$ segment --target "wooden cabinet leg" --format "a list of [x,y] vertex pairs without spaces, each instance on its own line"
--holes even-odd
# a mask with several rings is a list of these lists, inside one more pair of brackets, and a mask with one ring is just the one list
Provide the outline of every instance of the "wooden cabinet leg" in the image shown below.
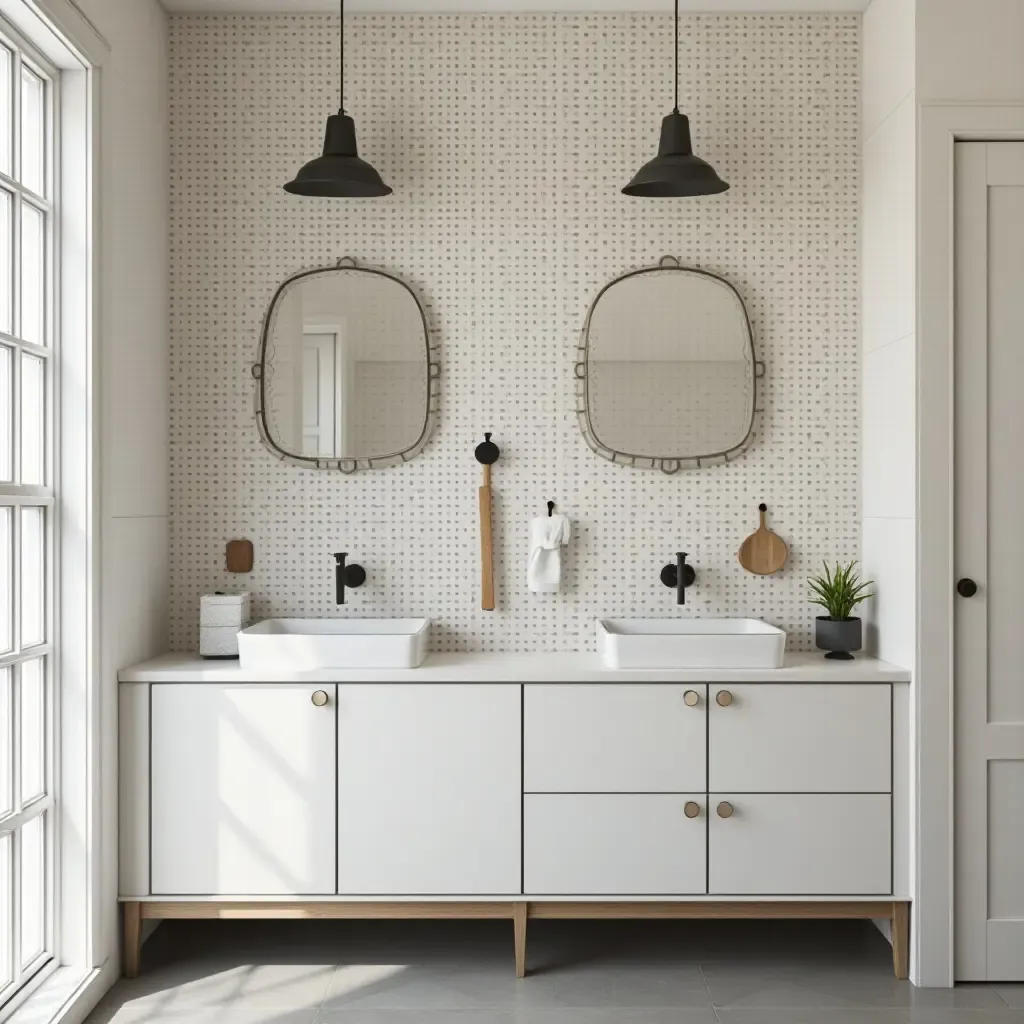
[[137,978],[140,972],[142,927],[141,908],[141,902],[134,901],[123,903],[124,925],[124,952],[123,971],[125,978]]
[[516,971],[516,977],[521,979],[525,977],[526,971],[526,942],[527,934],[528,902],[515,902],[513,906],[514,936]]
[[910,911],[909,902],[893,902],[891,923],[894,973],[897,979],[906,980],[909,975],[909,945]]

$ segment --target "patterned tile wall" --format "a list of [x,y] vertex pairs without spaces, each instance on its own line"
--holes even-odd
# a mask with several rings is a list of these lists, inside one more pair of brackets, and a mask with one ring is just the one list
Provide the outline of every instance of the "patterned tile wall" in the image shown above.
[[[200,594],[243,585],[253,592],[255,615],[334,616],[331,552],[347,549],[370,573],[344,615],[430,615],[435,651],[592,650],[595,616],[753,615],[789,630],[791,650],[811,647],[814,609],[806,600],[804,576],[823,560],[859,555],[858,347],[859,17],[832,15],[686,16],[682,28],[680,107],[692,117],[696,149],[733,185],[724,196],[687,200],[632,200],[618,190],[656,149],[659,120],[670,109],[671,23],[669,16],[627,13],[591,15],[354,15],[348,23],[347,106],[356,118],[361,151],[396,190],[385,200],[339,201],[293,198],[280,185],[320,149],[324,119],[337,106],[337,20],[329,16],[172,17],[172,644],[180,650],[195,648]],[[441,352],[443,378],[438,428],[424,455],[403,467],[348,476],[289,467],[276,461],[257,440],[250,373],[264,309],[281,279],[349,254],[402,275],[422,297]],[[572,371],[574,347],[588,305],[604,281],[667,254],[727,276],[744,296],[767,373],[755,446],[736,464],[673,476],[614,467],[589,451],[575,424]],[[575,522],[560,595],[530,595],[525,580],[528,522],[550,499]],[[503,450],[494,472],[498,609],[480,611],[476,501],[480,472],[472,451],[487,429]],[[738,567],[736,549],[756,524],[759,501],[769,503],[772,523],[790,545],[790,562],[778,576],[759,579]],[[678,549],[688,550],[699,576],[681,612],[657,575]],[[223,572],[224,543],[235,536],[254,540],[256,569],[246,578]]]

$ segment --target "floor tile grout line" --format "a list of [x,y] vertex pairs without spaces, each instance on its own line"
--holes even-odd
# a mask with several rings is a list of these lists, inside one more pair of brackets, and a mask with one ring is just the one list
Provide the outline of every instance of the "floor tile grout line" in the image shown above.
[[709,1004],[716,1021],[721,1024],[721,1019],[717,1012],[717,1008],[714,1003],[712,995],[704,973],[702,964],[698,961],[697,967],[701,980],[707,994]]

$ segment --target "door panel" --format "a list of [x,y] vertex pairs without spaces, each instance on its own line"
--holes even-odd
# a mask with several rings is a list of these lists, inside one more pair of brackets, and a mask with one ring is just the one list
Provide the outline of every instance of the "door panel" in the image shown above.
[[[689,795],[645,794],[552,794],[526,795],[524,803],[524,863],[525,893],[539,895],[663,895],[702,894],[706,892],[706,855],[707,797],[702,793]],[[700,805],[698,816],[689,819],[683,811],[688,800]]]
[[[706,686],[630,684],[546,684],[525,686],[524,758],[526,792],[689,792],[706,790]],[[687,692],[697,695],[697,703],[687,704]]]
[[338,893],[368,895],[500,895],[521,893],[521,697],[519,684],[370,684],[338,686]]
[[955,575],[976,581],[977,594],[955,597],[955,866],[956,932],[954,973],[957,980],[1024,981],[1024,695],[1019,660],[1020,609],[1024,600],[1024,544],[1019,526],[1024,493],[1020,456],[1024,443],[1021,385],[1024,369],[1024,143],[958,143],[956,147],[955,238]]
[[[709,689],[709,788],[714,791],[781,792],[888,792],[891,787],[891,687],[887,685],[765,684],[712,685]],[[717,703],[720,692],[733,698],[725,707]]]
[[[335,687],[331,685],[223,685],[205,684],[153,684],[152,689],[151,748],[152,892],[157,895],[321,895],[335,892]],[[328,703],[320,708],[310,698],[317,688],[328,693]]]
[[[891,799],[888,794],[713,794],[709,798],[709,894],[727,895],[889,895],[892,885],[891,834],[892,830]],[[719,817],[718,807],[723,801],[731,805],[731,816]]]

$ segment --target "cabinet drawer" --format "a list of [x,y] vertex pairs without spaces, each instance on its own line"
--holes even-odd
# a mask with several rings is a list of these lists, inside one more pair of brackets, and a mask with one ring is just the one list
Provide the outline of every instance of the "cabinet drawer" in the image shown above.
[[[706,686],[629,684],[619,685],[537,685],[525,686],[524,778],[526,792],[690,792],[706,790]],[[697,702],[691,706],[686,703],[686,693],[696,694]]]
[[[709,830],[710,894],[732,895],[888,895],[891,891],[891,798],[884,794],[724,794],[714,793],[708,799]],[[732,806],[732,816],[720,818],[718,808],[723,800]]]
[[[891,788],[891,689],[890,685],[781,684],[716,685],[709,687],[709,788],[713,791],[782,792],[888,792]],[[724,707],[719,702],[718,695],[726,693],[733,699]]]
[[[535,794],[524,797],[524,892],[536,895],[655,895],[702,894],[706,891],[707,807],[705,795],[630,794]],[[683,811],[688,800],[699,804],[698,816],[689,819]]]

